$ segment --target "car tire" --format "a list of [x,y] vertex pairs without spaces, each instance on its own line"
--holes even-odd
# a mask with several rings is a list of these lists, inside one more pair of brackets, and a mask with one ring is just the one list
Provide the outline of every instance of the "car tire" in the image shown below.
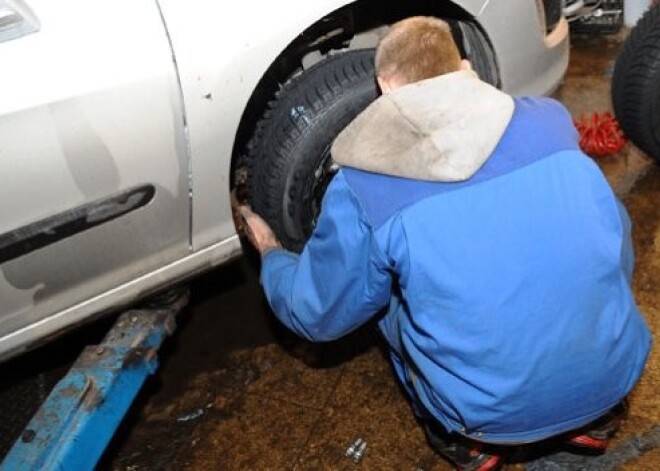
[[[285,248],[295,252],[301,251],[313,229],[325,190],[337,170],[330,156],[330,147],[337,134],[377,97],[377,88],[373,67],[374,49],[364,49],[331,55],[294,78],[283,86],[258,124],[254,135],[247,147],[246,162],[248,170],[248,196],[253,209],[269,223]],[[470,59],[480,77],[497,86],[499,79],[492,49],[478,26],[472,23],[452,22],[459,26],[462,42],[461,47]]]
[[660,5],[656,5],[646,12],[633,29],[622,46],[615,63],[612,84],[612,100],[615,114],[623,131],[632,142],[660,162]]
[[483,32],[477,23],[470,21],[449,20],[456,41],[463,57],[469,59],[473,68],[481,80],[482,80],[501,89],[501,81],[494,52],[491,45]]
[[366,49],[333,55],[316,64],[283,86],[258,125],[253,142],[249,145],[247,157],[250,201],[253,209],[269,223],[284,246],[290,250],[299,252],[310,234],[319,211],[322,196],[336,169],[330,157],[330,147],[336,135],[376,97],[377,91],[373,67],[374,50]]

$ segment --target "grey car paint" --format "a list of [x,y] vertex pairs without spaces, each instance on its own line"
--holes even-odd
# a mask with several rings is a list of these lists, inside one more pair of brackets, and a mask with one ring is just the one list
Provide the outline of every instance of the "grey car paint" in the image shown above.
[[[285,2],[188,0],[20,0],[29,5],[29,32],[0,36],[0,163],[0,236],[53,216],[147,183],[155,189],[153,200],[126,214],[0,264],[0,359],[14,355],[90,318],[131,303],[143,295],[220,264],[242,253],[232,220],[229,199],[230,173],[235,137],[245,109],[262,76],[290,42],[323,17],[352,3],[348,0],[289,0]],[[454,1],[479,22],[489,36],[500,64],[503,89],[513,93],[546,93],[558,84],[568,61],[568,36],[558,27],[554,38],[546,35],[535,0],[512,0],[505,3],[488,0],[458,0]],[[350,47],[373,46],[379,35],[371,31],[361,31]]]
[[[7,51],[29,41],[36,58],[41,50],[61,53],[60,57],[45,70],[43,80],[54,80],[48,100],[22,109],[0,115],[0,158],[3,162],[0,184],[3,197],[0,201],[0,234],[51,215],[146,182],[157,188],[152,202],[130,214],[0,265],[0,338],[35,324],[47,317],[184,256],[190,251],[188,157],[185,147],[179,88],[167,38],[155,3],[142,1],[131,7],[131,17],[122,21],[122,41],[111,41],[117,33],[116,25],[98,20],[117,18],[116,7],[128,6],[128,2],[95,1],[90,23],[72,22],[34,1],[35,15],[41,13],[42,32],[2,44],[3,74],[22,74],[21,65],[10,60],[22,58]],[[153,77],[135,77],[130,65],[142,56],[152,64]],[[111,83],[103,83],[104,77],[84,67],[99,65],[118,74]],[[88,73],[92,83],[78,93],[66,86]],[[89,8],[80,2],[60,0],[60,8],[70,7],[82,13]],[[57,28],[59,20],[68,28],[67,35],[46,34],[49,28]],[[0,97],[10,92],[28,94],[30,90],[0,90]],[[84,66],[65,67],[79,62]]]

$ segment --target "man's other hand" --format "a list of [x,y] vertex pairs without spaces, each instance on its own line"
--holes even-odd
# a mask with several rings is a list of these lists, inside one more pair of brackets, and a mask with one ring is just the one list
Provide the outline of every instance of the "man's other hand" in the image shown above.
[[243,227],[250,243],[257,249],[262,256],[270,250],[282,248],[282,245],[268,224],[258,215],[252,211],[250,207],[246,205],[241,205],[238,209],[244,221]]

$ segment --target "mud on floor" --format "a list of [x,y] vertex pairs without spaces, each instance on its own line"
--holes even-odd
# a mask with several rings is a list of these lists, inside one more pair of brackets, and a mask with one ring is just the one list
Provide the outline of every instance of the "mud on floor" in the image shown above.
[[[107,458],[101,468],[118,470],[175,469],[198,470],[412,470],[439,471],[452,469],[427,447],[423,434],[413,419],[409,406],[398,386],[372,326],[367,326],[348,339],[328,345],[313,345],[298,340],[273,326],[273,338],[260,346],[237,348],[223,357],[217,357],[214,365],[206,361],[177,372],[163,368],[161,381],[177,383],[152,393],[128,424],[130,430],[114,446],[113,456]],[[655,430],[660,422],[660,358],[655,348],[643,378],[630,399],[630,414],[612,445],[612,462],[581,463],[556,467],[528,466],[536,471],[570,469],[598,471],[606,469],[655,471],[660,454]],[[660,271],[660,214],[655,203],[660,196],[660,167],[652,166],[623,199],[634,222],[637,263],[634,286],[639,303],[654,333],[660,332],[660,291],[655,288],[654,278]],[[357,438],[363,438],[368,444],[366,454],[359,465],[344,457],[347,446]],[[656,439],[650,450],[631,455],[631,440],[641,436]],[[509,463],[507,469],[526,469],[525,463]],[[231,337],[237,333],[230,328],[222,334]],[[189,338],[180,345],[190,350]],[[250,277],[250,267],[240,265]]]

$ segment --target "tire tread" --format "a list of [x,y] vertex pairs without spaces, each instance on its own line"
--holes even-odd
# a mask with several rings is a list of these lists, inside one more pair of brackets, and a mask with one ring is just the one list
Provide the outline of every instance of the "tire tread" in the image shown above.
[[623,44],[615,63],[612,85],[612,101],[615,113],[625,134],[639,147],[657,160],[660,160],[660,132],[652,128],[660,122],[660,110],[656,108],[660,103],[660,4],[650,8],[639,21]]
[[[292,158],[310,126],[323,119],[337,107],[346,105],[353,95],[366,93],[370,98],[351,113],[349,121],[370,101],[376,96],[375,80],[370,85],[371,91],[359,90],[373,78],[373,49],[350,51],[330,56],[294,78],[282,86],[258,123],[253,137],[248,144],[245,159],[248,169],[249,198],[254,210],[266,220],[286,247],[296,251],[300,250],[308,234],[292,233],[283,221],[296,215],[293,207],[280,204],[284,196],[295,202],[300,200],[299,190],[301,185],[288,185],[288,195],[286,182],[290,179],[298,180],[303,177],[291,168]],[[304,108],[304,113],[297,111]]]

